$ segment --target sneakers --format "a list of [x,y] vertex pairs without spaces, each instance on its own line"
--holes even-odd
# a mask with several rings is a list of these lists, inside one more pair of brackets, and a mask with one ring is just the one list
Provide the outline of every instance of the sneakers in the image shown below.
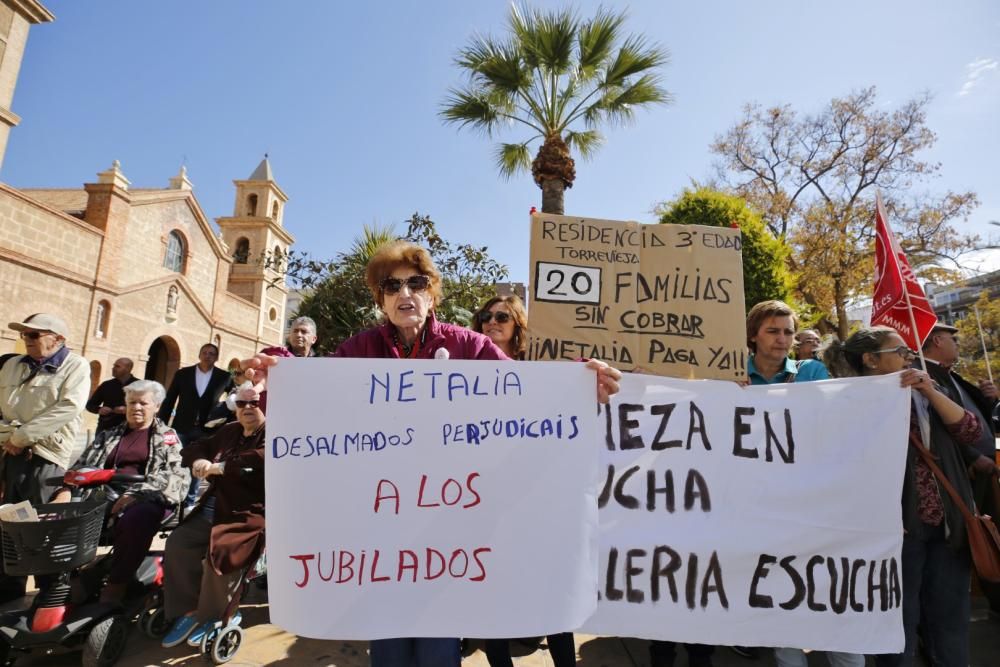
[[195,615],[181,617],[176,620],[162,641],[161,646],[164,648],[170,648],[179,645],[185,641],[198,624]]
[[187,640],[188,645],[194,647],[199,647],[206,635],[224,627],[227,627],[240,624],[242,618],[241,614],[238,610],[236,613],[225,626],[219,621],[208,621],[200,625],[188,635]]

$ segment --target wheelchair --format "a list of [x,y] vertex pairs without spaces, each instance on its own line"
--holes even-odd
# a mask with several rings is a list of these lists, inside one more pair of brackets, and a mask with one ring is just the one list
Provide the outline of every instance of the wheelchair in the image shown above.
[[[243,570],[237,590],[226,612],[224,619],[216,623],[216,628],[206,634],[199,645],[199,651],[218,665],[227,663],[235,657],[244,640],[244,631],[241,625],[241,619],[237,611],[245,596],[250,584],[266,575],[266,555],[262,554],[254,564]],[[162,639],[169,630],[171,619],[166,619],[162,589],[154,593],[150,599],[150,606],[144,610],[139,628],[151,639]]]

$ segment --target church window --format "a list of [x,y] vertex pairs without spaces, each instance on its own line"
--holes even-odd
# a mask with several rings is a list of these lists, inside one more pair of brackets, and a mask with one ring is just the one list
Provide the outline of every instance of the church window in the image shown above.
[[273,221],[277,222],[278,218],[279,210],[279,206],[278,202],[274,202],[272,208],[271,217]]
[[94,334],[96,338],[106,338],[107,335],[110,311],[110,306],[109,302],[105,300],[100,300],[97,305],[95,317],[95,329]]
[[179,273],[183,271],[184,267],[185,245],[183,238],[179,232],[175,231],[171,231],[168,235],[166,253],[164,259],[163,266],[168,269]]
[[257,212],[258,197],[257,194],[250,194],[247,199],[247,216],[252,217],[256,216]]
[[238,239],[236,243],[234,256],[234,262],[238,264],[247,264],[250,252],[249,241],[247,238],[243,237]]

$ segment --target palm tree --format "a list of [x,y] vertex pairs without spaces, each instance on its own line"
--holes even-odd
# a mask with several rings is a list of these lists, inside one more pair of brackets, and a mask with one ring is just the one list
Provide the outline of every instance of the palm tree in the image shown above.
[[[587,159],[605,140],[596,127],[602,124],[624,124],[633,120],[636,107],[670,102],[670,95],[661,86],[657,68],[669,61],[666,50],[649,44],[644,37],[633,35],[620,39],[626,15],[600,9],[593,19],[582,21],[570,10],[543,12],[513,5],[508,22],[508,38],[476,37],[457,55],[455,63],[470,75],[466,87],[451,89],[440,114],[446,122],[472,126],[491,137],[505,127],[529,127],[531,136],[521,143],[500,143],[496,150],[497,165],[504,179],[530,168],[536,184],[542,189],[542,212],[563,214],[564,189],[572,186],[575,176],[575,163],[570,149]],[[538,138],[543,141],[532,162],[529,145]]]

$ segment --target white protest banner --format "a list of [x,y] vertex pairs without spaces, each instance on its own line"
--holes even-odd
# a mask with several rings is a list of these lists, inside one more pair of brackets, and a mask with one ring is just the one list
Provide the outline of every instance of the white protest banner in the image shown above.
[[605,413],[604,461],[605,483],[600,494],[601,563],[598,612],[583,626],[585,632],[716,645],[779,646],[864,653],[894,653],[903,650],[900,553],[903,535],[900,502],[909,421],[910,391],[899,387],[899,375],[743,388],[732,382],[678,380],[631,374]]
[[511,637],[563,631],[579,626],[595,609],[597,505],[599,423],[595,409],[595,374],[580,363],[549,363],[359,359],[281,359],[269,376],[266,473],[269,592],[272,622],[295,634],[314,638],[371,639],[394,637]]

